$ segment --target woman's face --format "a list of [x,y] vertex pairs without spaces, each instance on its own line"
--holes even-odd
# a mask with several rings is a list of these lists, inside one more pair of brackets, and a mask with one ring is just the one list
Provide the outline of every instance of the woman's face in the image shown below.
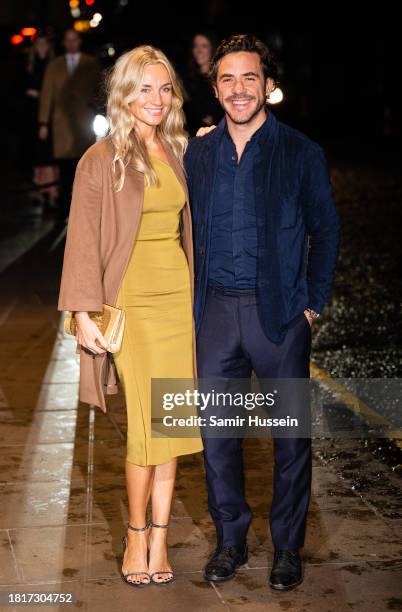
[[35,41],[35,49],[36,53],[41,57],[47,56],[46,55],[49,49],[49,45],[47,39],[43,37],[38,37]]
[[130,109],[137,121],[139,128],[147,126],[156,126],[160,124],[171,108],[173,92],[172,82],[167,69],[162,63],[152,64],[145,68],[139,96],[133,101],[129,103]]
[[196,35],[193,40],[193,46],[192,51],[195,62],[199,65],[204,65],[209,62],[210,62],[212,54],[212,47],[210,42],[205,36],[201,35]]

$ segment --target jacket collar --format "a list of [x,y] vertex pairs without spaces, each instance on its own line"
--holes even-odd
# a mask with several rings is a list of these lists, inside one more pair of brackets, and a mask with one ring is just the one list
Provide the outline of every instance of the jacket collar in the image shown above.
[[[270,138],[275,136],[277,128],[278,122],[271,110],[268,110],[267,117],[265,125],[266,126],[261,133],[259,140],[260,145],[264,148]],[[207,136],[206,148],[209,148],[214,146],[221,141],[225,131],[227,124],[225,116],[218,124],[218,126],[211,132]]]

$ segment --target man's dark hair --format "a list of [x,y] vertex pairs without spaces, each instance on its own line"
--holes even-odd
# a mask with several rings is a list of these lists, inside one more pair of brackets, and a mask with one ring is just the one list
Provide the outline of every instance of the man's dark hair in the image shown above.
[[243,51],[258,53],[262,66],[265,79],[269,77],[273,79],[276,84],[277,82],[278,69],[272,54],[266,45],[254,35],[250,34],[240,34],[234,35],[229,38],[222,41],[215,53],[212,60],[209,75],[212,84],[216,83],[218,67],[220,60],[225,56],[231,53]]

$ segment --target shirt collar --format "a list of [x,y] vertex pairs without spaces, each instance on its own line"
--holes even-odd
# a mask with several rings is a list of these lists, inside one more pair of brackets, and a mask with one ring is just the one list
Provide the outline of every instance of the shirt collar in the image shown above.
[[[264,122],[253,134],[248,142],[252,145],[257,144],[262,145],[264,141],[268,138],[269,134],[273,121],[273,116],[271,111],[267,111],[267,116]],[[223,119],[224,127],[224,136],[229,139],[229,141],[233,143],[232,138],[228,129],[226,118]]]

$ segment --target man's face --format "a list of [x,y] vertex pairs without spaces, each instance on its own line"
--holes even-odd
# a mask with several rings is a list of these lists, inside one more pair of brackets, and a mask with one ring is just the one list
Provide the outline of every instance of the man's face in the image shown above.
[[227,54],[221,59],[218,66],[216,82],[214,89],[219,101],[226,113],[235,124],[244,124],[249,122],[264,109],[267,94],[273,89],[273,79],[265,79],[259,55],[254,52],[240,51]]
[[81,39],[79,35],[73,30],[68,30],[64,36],[63,42],[65,49],[66,53],[76,53],[80,50],[81,44]]

